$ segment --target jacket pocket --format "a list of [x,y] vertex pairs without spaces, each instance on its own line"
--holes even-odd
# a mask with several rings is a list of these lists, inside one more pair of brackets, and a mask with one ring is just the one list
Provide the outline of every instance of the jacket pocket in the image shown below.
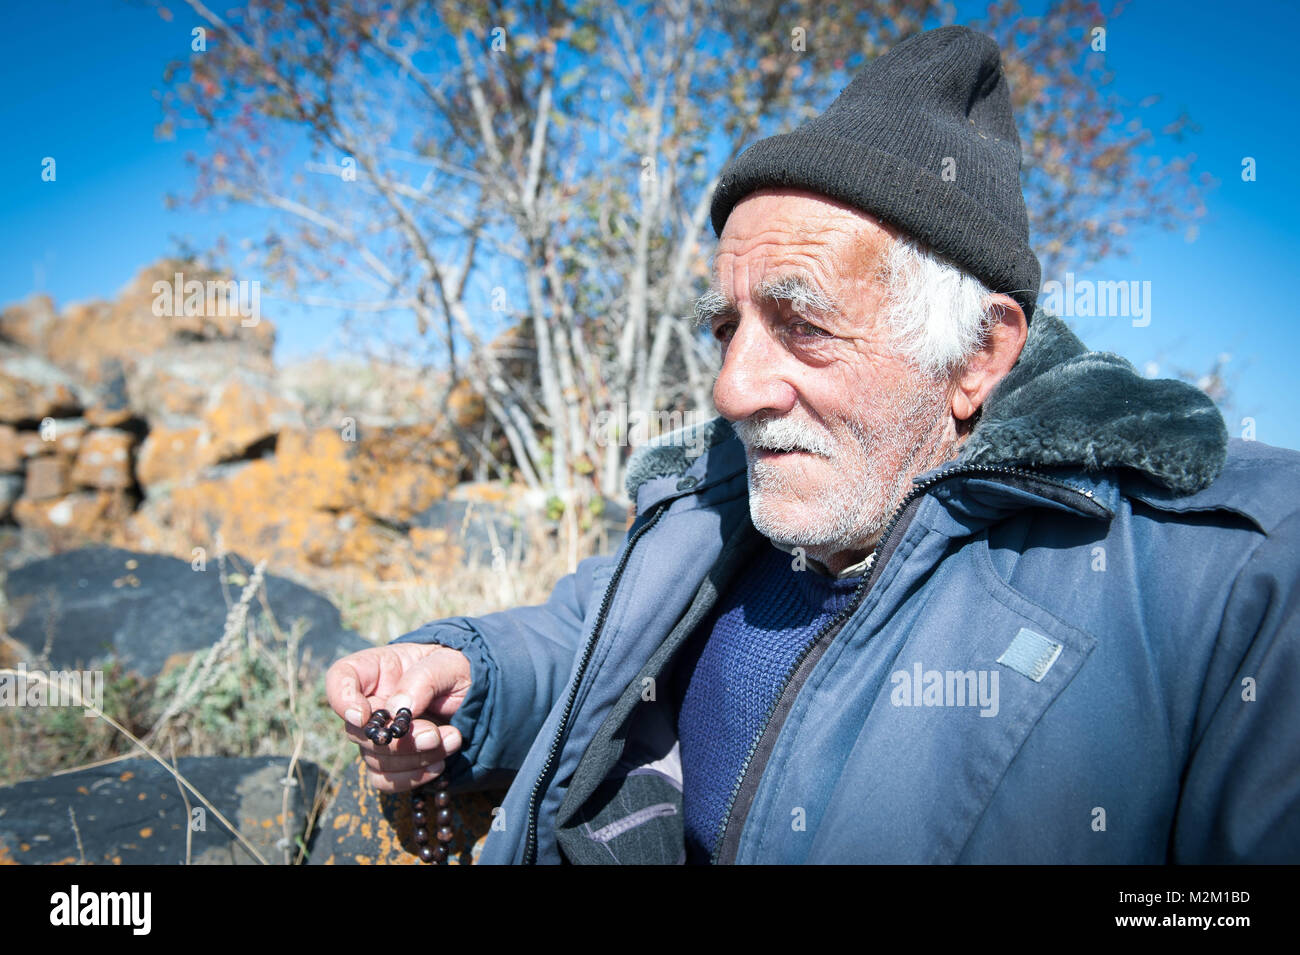
[[579,864],[682,864],[685,860],[682,785],[680,750],[667,706],[640,707],[632,718],[624,748],[615,768],[575,813],[557,828],[557,841],[568,861]]
[[681,793],[662,777],[654,774],[635,773],[618,780],[607,780],[569,823],[557,830],[557,840],[567,859],[575,864],[682,864],[685,860],[684,836]]
[[[1083,666],[1096,643],[1095,637],[1026,598],[999,578],[990,559],[985,537],[965,540],[923,580],[912,581],[900,603],[862,622],[822,664],[797,735],[787,745],[815,752],[844,754],[842,768],[830,789],[807,859],[818,862],[950,863],[956,861],[1029,734]],[[1024,795],[1026,824],[1031,824],[1035,800],[1052,799],[1050,779]],[[860,701],[856,721],[831,709],[856,697]],[[778,804],[773,818],[786,818]],[[811,793],[802,805],[816,804]]]

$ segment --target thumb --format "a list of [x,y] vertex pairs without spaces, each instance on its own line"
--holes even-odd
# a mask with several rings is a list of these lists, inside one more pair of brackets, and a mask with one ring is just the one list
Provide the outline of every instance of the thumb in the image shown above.
[[461,652],[450,648],[440,647],[436,651],[421,658],[405,669],[397,686],[386,702],[386,707],[394,714],[401,708],[408,708],[415,718],[427,713],[447,719],[457,711],[470,687],[470,662]]

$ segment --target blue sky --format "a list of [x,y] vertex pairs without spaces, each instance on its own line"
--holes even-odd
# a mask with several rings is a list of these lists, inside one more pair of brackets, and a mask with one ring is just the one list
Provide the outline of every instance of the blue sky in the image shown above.
[[[1194,242],[1177,233],[1149,232],[1133,236],[1129,258],[1100,264],[1085,277],[1151,282],[1151,324],[1136,328],[1127,317],[1081,320],[1077,329],[1091,347],[1120,353],[1142,368],[1154,361],[1165,375],[1178,367],[1205,370],[1225,351],[1233,356],[1227,367],[1234,395],[1229,433],[1240,434],[1242,417],[1254,418],[1257,439],[1300,450],[1300,421],[1291,412],[1300,329],[1286,276],[1295,274],[1295,224],[1300,218],[1300,190],[1293,164],[1300,150],[1295,120],[1300,84],[1293,39],[1300,24],[1300,3],[1267,0],[1225,9],[1221,3],[1136,0],[1108,25],[1106,60],[1119,92],[1133,102],[1158,93],[1161,117],[1186,109],[1199,127],[1177,149],[1198,154],[1197,169],[1217,179]],[[4,0],[6,30],[0,33],[0,67],[7,95],[0,102],[0,123],[7,132],[0,160],[0,303],[14,302],[37,290],[51,294],[59,307],[83,299],[113,297],[142,265],[176,250],[178,238],[202,249],[223,232],[233,237],[256,232],[257,214],[246,210],[221,213],[164,209],[165,193],[189,194],[193,183],[183,155],[205,149],[201,131],[182,131],[170,142],[155,139],[162,71],[167,61],[188,56],[191,26],[180,3],[170,24],[143,3],[124,0]],[[283,361],[334,345],[337,314],[265,300],[262,309],[280,329],[276,356]],[[41,159],[56,156],[57,182],[41,182]],[[1246,155],[1256,159],[1257,181],[1243,182],[1240,163]]]

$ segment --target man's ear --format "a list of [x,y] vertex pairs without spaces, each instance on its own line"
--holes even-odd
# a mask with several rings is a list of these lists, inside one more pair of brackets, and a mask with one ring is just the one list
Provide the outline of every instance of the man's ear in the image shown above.
[[1023,310],[1015,300],[1004,294],[996,294],[988,301],[992,314],[992,323],[981,347],[969,360],[956,377],[952,403],[953,417],[963,423],[974,416],[997,384],[1010,370],[1020,355],[1027,337],[1027,323]]

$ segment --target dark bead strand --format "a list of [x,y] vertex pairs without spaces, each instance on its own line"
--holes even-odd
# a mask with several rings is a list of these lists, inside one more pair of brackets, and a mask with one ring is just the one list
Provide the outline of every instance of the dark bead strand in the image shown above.
[[439,807],[435,813],[436,827],[431,835],[424,787],[417,788],[412,794],[412,817],[415,824],[414,837],[422,861],[434,864],[446,864],[451,854],[451,843],[455,833],[451,826],[452,814],[450,807],[450,795],[445,791],[448,785],[446,778],[440,777],[433,784],[436,788],[434,800]]
[[435,791],[435,804],[438,808],[438,821],[439,825],[436,831],[436,837],[439,843],[435,856],[441,864],[446,862],[452,851],[452,840],[454,836],[454,831],[451,827],[451,797],[448,791],[449,781],[446,777],[441,775],[434,781]]
[[[454,831],[452,827],[451,797],[447,790],[450,782],[440,775],[434,782],[434,803],[436,807],[434,837],[437,841],[431,843],[424,785],[412,791],[411,801],[414,836],[422,862],[445,865],[451,856]],[[365,735],[377,745],[386,745],[409,734],[413,715],[409,708],[398,708],[395,717],[384,709],[375,710],[364,728]]]

